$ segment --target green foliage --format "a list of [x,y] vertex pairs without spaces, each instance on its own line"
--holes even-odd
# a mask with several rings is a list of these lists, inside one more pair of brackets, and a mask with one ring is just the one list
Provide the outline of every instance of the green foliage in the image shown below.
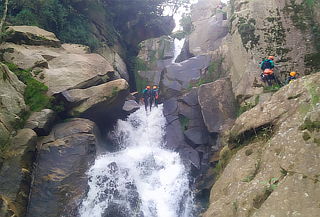
[[255,104],[251,103],[247,102],[249,103],[245,102],[247,103],[244,103],[244,105],[240,106],[237,112],[237,117],[238,117],[245,112],[253,108],[254,106],[255,108]]
[[5,63],[11,71],[15,73],[19,79],[21,81],[25,84],[27,85],[24,94],[24,98],[27,105],[29,106],[31,111],[39,111],[45,108],[49,108],[50,106],[50,97],[47,96],[46,93],[48,91],[48,87],[42,83],[33,78],[32,74],[31,74],[30,70],[26,70],[20,69],[15,64],[9,63]]
[[281,87],[281,85],[277,84],[270,86],[265,86],[263,89],[264,93],[274,92],[278,91]]

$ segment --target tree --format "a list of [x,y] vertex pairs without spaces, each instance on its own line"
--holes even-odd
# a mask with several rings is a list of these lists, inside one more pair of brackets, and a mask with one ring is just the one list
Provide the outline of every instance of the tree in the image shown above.
[[5,20],[6,20],[6,18],[8,10],[8,4],[9,0],[3,0],[4,2],[4,7],[3,14],[0,24],[0,33],[2,33],[3,28]]

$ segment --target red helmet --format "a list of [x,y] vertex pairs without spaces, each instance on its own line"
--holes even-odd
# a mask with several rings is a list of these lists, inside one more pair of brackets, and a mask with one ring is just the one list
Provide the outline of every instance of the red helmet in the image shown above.
[[150,89],[151,88],[148,84],[146,87],[146,89]]
[[274,60],[274,56],[269,56],[268,59],[270,60]]

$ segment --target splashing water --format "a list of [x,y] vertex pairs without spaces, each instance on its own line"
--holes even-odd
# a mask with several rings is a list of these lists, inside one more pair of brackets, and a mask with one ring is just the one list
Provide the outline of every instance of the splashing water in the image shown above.
[[108,153],[97,158],[94,164],[88,173],[89,177],[89,191],[87,197],[82,203],[80,210],[81,217],[192,217],[193,202],[191,193],[189,189],[188,172],[182,163],[179,154],[165,149],[163,140],[165,124],[165,119],[162,113],[162,105],[154,109],[147,115],[143,108],[130,115],[126,121],[119,120],[113,135],[121,147],[120,152]]

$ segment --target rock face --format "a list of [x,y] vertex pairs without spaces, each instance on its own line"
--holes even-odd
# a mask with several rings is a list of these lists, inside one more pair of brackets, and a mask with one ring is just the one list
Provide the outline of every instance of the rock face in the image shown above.
[[221,79],[214,82],[202,85],[199,88],[199,102],[201,109],[202,115],[207,128],[209,132],[214,133],[220,133],[227,129],[231,126],[235,118],[237,104],[232,91],[231,82],[226,79]]
[[174,39],[167,36],[161,36],[163,37],[149,39],[144,41],[139,44],[140,48],[141,48],[138,55],[138,59],[140,62],[139,70],[137,71],[138,75],[148,83],[153,84],[159,84],[161,77],[161,73],[165,66],[170,65],[174,56]]
[[203,216],[208,217],[222,217],[245,216],[263,217],[278,216],[292,216],[297,215],[315,217],[319,215],[320,209],[318,205],[320,192],[319,175],[320,171],[319,150],[320,109],[319,105],[320,85],[320,72],[297,80],[282,88],[272,96],[270,101],[259,104],[254,108],[242,114],[236,121],[228,136],[228,142],[229,148],[237,147],[238,149],[212,188],[209,208]]
[[194,57],[180,63],[174,63],[166,67],[163,72],[161,83],[161,89],[162,93],[167,97],[176,96],[180,94],[180,91],[185,90],[190,87],[190,84],[200,79],[202,73],[209,65],[211,58],[209,55],[202,55],[200,56]]
[[0,63],[0,87],[1,85],[0,92],[0,147],[5,144],[8,140],[11,133],[17,126],[21,121],[20,115],[27,109],[25,103],[23,95],[25,87],[23,83],[19,81],[15,74],[10,71],[6,65]]
[[164,101],[164,114],[167,120],[166,132],[166,136],[165,140],[167,143],[168,148],[172,149],[180,153],[183,160],[189,165],[193,165],[197,170],[197,171],[204,170],[206,165],[208,161],[210,151],[209,150],[210,138],[207,130],[203,121],[197,95],[198,89],[194,87],[190,92],[184,95],[179,98],[171,98],[168,100]]
[[[311,72],[315,70],[315,64],[311,63],[316,52],[313,33],[312,32],[312,26],[319,26],[306,14],[312,14],[313,9],[302,1],[279,1],[273,0],[263,1],[261,0],[252,2],[252,1],[245,2],[237,0],[231,5],[235,12],[231,15],[231,29],[230,34],[226,41],[229,47],[226,60],[230,68],[231,79],[235,96],[245,98],[249,95],[253,95],[256,90],[254,87],[255,80],[259,80],[260,69],[258,67],[260,61],[270,55],[276,56],[275,61],[277,65],[276,74],[280,79],[284,80],[290,71],[297,71],[302,74]],[[299,14],[295,11],[298,7]]]
[[217,49],[221,44],[223,39],[227,34],[229,30],[229,27],[226,15],[226,12],[218,8],[222,1],[218,0],[209,1],[207,0],[200,0],[192,9],[191,17],[194,29],[188,38],[189,38],[189,52],[195,55],[199,55],[204,54]]
[[127,68],[125,63],[118,53],[109,47],[105,45],[100,48],[99,48],[97,52],[105,58],[113,67],[120,75],[122,79],[123,78],[129,82],[129,76]]
[[44,136],[49,134],[51,130],[56,119],[56,115],[54,111],[50,109],[43,109],[42,111],[38,112],[34,112],[28,119],[25,125],[25,128],[29,128],[34,130],[37,134],[39,136]]
[[5,31],[9,32],[8,38],[6,40],[10,42],[13,42],[21,44],[36,45],[40,45],[56,47],[60,47],[61,43],[56,37],[53,33],[44,30],[36,26],[9,26],[7,30]]
[[119,104],[118,101],[124,101],[126,97],[129,93],[128,90],[129,86],[125,79],[119,79],[117,80],[111,81],[104,84],[99,85],[84,89],[74,89],[62,92],[62,96],[65,104],[68,109],[71,116],[88,115],[86,116],[94,117],[98,118],[97,114],[106,112],[112,104]]
[[27,217],[46,216],[50,217],[63,216],[77,216],[77,207],[86,193],[87,187],[87,178],[85,173],[88,169],[90,165],[94,161],[95,155],[97,136],[97,129],[94,123],[85,119],[72,119],[67,122],[56,125],[49,136],[45,137],[39,149],[38,164],[31,195]]
[[110,49],[104,48],[101,52],[103,56],[88,52],[88,48],[85,46],[70,44],[63,44],[61,47],[51,43],[51,38],[55,38],[54,34],[38,28],[23,26],[13,26],[8,29],[14,29],[17,34],[23,31],[28,37],[33,32],[45,42],[49,44],[37,43],[30,43],[26,40],[18,40],[16,37],[7,39],[8,42],[14,42],[18,44],[8,43],[3,43],[0,47],[1,53],[5,62],[13,63],[20,68],[28,70],[31,69],[37,79],[49,87],[48,94],[53,95],[69,89],[85,88],[96,85],[102,84],[108,81],[122,77],[128,80],[126,65],[118,54]]
[[26,213],[28,202],[28,198],[32,179],[32,175],[33,165],[35,159],[36,153],[36,147],[37,135],[33,130],[29,129],[23,129],[18,131],[17,135],[11,140],[11,146],[7,150],[5,154],[5,160],[2,166],[0,164],[0,216],[6,217],[11,216],[23,217]]

